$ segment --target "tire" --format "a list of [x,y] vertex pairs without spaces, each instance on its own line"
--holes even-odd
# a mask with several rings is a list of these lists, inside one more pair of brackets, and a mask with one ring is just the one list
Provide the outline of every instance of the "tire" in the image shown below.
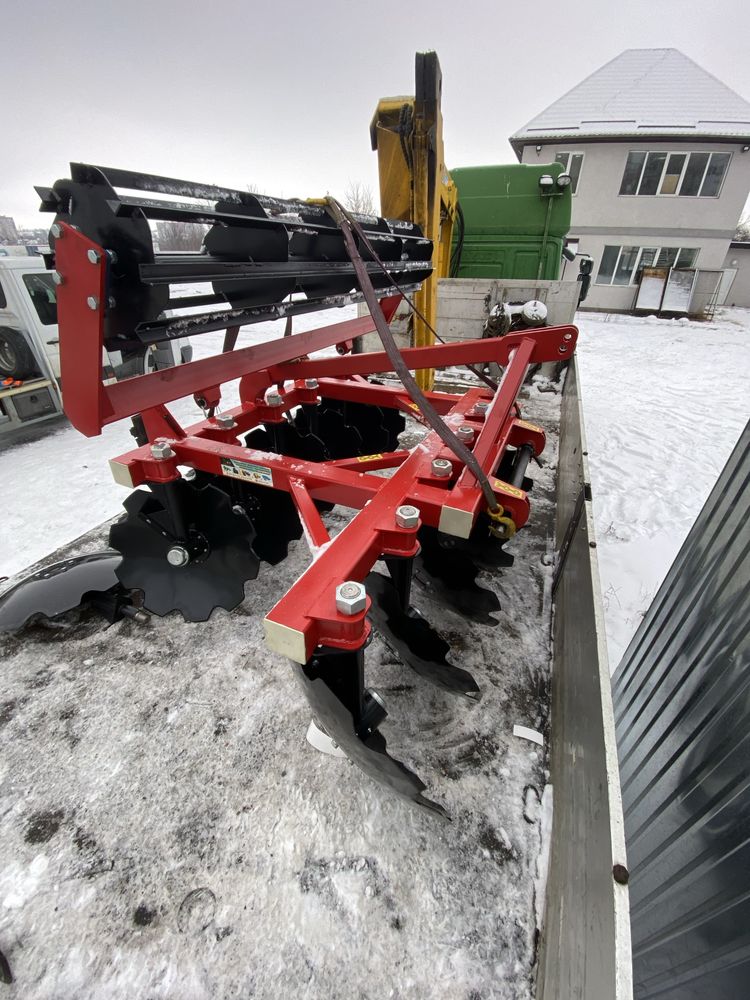
[[39,370],[33,354],[26,340],[21,332],[7,327],[0,327],[0,375],[5,377],[9,376],[18,379],[25,379],[32,375],[39,375]]

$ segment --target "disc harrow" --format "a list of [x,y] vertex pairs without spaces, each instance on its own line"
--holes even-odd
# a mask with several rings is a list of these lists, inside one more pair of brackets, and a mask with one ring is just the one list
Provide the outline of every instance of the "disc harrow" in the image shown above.
[[[216,608],[235,609],[264,562],[276,566],[303,532],[312,556],[309,566],[263,617],[267,647],[291,662],[316,722],[360,769],[401,796],[440,815],[445,810],[424,795],[425,782],[389,754],[380,727],[388,714],[379,696],[365,685],[365,652],[374,627],[402,662],[426,681],[471,701],[480,697],[480,683],[454,657],[446,641],[414,605],[413,580],[421,584],[420,595],[484,625],[496,625],[500,605],[495,593],[476,580],[480,568],[508,568],[514,557],[504,547],[529,518],[527,464],[544,449],[544,431],[522,419],[516,400],[530,365],[571,358],[578,332],[571,326],[526,330],[484,339],[405,349],[396,358],[400,371],[496,363],[505,371],[496,392],[478,384],[461,393],[407,391],[408,384],[384,384],[381,374],[392,370],[393,347],[383,331],[408,285],[429,275],[432,246],[411,223],[342,215],[340,207],[283,201],[205,185],[76,164],[69,179],[42,190],[43,208],[56,212],[53,234],[65,410],[74,426],[90,437],[118,419],[135,418],[138,445],[110,462],[115,481],[131,489],[123,517],[109,532],[113,553],[91,564],[91,584],[82,563],[69,578],[74,601],[99,590],[127,606],[132,592],[142,593],[142,608],[159,616],[179,612],[187,622],[204,621]],[[225,328],[230,332],[244,324],[330,306],[362,294],[371,314],[259,344],[110,385],[101,382],[102,348]],[[162,255],[154,250],[149,223],[158,218],[208,225],[202,254]],[[38,582],[0,598],[0,628],[26,622]],[[209,294],[189,294],[190,316],[172,316],[174,283],[209,281]],[[167,407],[187,394],[196,397],[205,418],[184,428]],[[398,445],[408,415],[421,416],[429,431],[411,450]],[[334,504],[355,514],[333,538],[323,517]],[[354,342],[377,329],[387,351],[353,353]],[[222,384],[239,379],[239,405],[221,409]],[[38,610],[71,607],[58,595]],[[338,354],[312,355],[335,346]]]

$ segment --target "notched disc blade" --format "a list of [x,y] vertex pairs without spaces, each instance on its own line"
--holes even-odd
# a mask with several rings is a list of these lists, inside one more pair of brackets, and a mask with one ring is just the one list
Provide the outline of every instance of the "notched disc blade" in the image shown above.
[[[344,751],[351,761],[370,777],[399,795],[447,819],[444,808],[422,794],[427,785],[405,765],[388,755],[385,738],[377,729],[360,738],[356,730],[356,716],[359,700],[356,689],[362,678],[357,676],[357,667],[352,656],[343,654],[332,666],[328,657],[319,664],[314,657],[305,667],[295,667],[316,721]],[[345,676],[341,671],[349,671],[350,676]]]
[[116,572],[122,560],[119,552],[105,551],[81,556],[58,562],[46,567],[17,584],[0,597],[0,632],[13,632],[19,630],[31,619],[37,616],[53,618],[75,608],[84,603],[89,595],[103,594],[113,589],[121,589]]
[[472,675],[467,671],[449,662],[446,657],[451,647],[414,608],[409,608],[408,613],[402,610],[397,593],[390,579],[377,572],[371,572],[365,580],[365,587],[372,601],[370,616],[375,627],[406,665],[425,678],[443,689],[474,699],[478,697],[480,690]]
[[423,526],[419,533],[421,550],[417,557],[416,574],[430,589],[434,590],[441,600],[461,615],[481,624],[497,626],[498,622],[492,615],[500,609],[500,602],[495,592],[478,584],[476,580],[478,568],[468,553],[460,548],[446,548],[439,543],[435,529]]
[[189,528],[189,541],[200,537],[202,554],[184,566],[176,567],[167,562],[167,551],[184,540],[177,538],[168,510],[156,493],[136,490],[124,503],[128,515],[110,528],[110,545],[123,555],[116,575],[126,588],[142,590],[144,608],[161,616],[176,610],[181,612],[187,621],[205,621],[217,606],[230,611],[243,601],[245,582],[258,576],[259,559],[252,547],[255,531],[246,514],[234,510],[228,496],[214,486],[195,487],[183,480],[175,483]]

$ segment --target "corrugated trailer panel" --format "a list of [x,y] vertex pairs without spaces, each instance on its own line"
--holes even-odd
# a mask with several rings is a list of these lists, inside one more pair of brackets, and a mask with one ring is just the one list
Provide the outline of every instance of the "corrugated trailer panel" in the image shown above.
[[627,651],[614,680],[614,699],[631,881],[635,993],[637,998],[745,998],[750,992],[750,642],[750,531],[747,524],[750,495],[750,429],[748,425]]

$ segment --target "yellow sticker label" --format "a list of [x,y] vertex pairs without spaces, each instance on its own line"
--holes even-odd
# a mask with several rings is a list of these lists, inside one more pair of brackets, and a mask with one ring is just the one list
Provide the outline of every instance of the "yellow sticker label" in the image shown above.
[[419,410],[419,405],[413,402],[409,402],[408,404],[407,402],[408,407],[414,410]]
[[515,422],[516,426],[522,427],[535,432],[539,433],[543,433],[543,429],[538,426],[526,421],[522,419],[516,419]]
[[382,452],[376,454],[366,455],[357,457],[357,462],[367,462],[373,460],[381,459],[383,456]]
[[493,488],[505,494],[519,498],[523,498],[525,494],[522,490],[502,481],[496,479],[494,481]]

